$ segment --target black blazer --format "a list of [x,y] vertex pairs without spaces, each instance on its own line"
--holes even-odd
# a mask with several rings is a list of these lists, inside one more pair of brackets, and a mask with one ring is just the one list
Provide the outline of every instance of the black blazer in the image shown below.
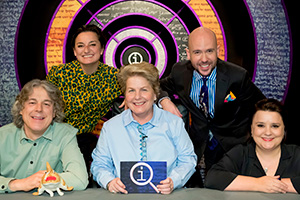
[[[192,123],[189,132],[190,136],[193,142],[198,159],[200,159],[204,151],[209,132],[210,129],[225,151],[227,151],[237,144],[246,142],[249,137],[249,129],[252,119],[254,104],[265,97],[257,87],[252,82],[246,70],[234,64],[217,59],[217,65],[216,85],[214,119],[207,119],[201,109],[197,108],[190,96],[193,73],[194,69],[190,61],[183,61],[175,64],[173,67],[169,76],[161,80],[161,87],[162,91],[160,97],[176,94],[179,98],[184,106],[190,111]],[[225,103],[224,100],[230,91],[236,96],[236,100]]]
[[[255,145],[257,145],[253,142],[246,145],[238,145],[225,154],[223,158],[216,164],[212,166],[208,173],[206,177],[205,187],[214,189],[223,190],[239,175],[249,176],[254,177],[258,177],[267,176],[257,157],[255,150]],[[278,167],[275,176],[280,175],[281,178],[291,178],[291,182],[298,193],[300,192],[300,147],[295,145],[289,145],[281,144],[281,155]]]

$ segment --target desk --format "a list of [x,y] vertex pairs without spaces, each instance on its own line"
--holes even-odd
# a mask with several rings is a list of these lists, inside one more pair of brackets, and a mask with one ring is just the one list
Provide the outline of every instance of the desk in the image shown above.
[[199,188],[194,188],[180,189],[173,191],[173,193],[169,195],[153,194],[130,194],[126,195],[122,194],[113,194],[104,189],[96,188],[92,188],[84,191],[77,191],[65,192],[64,191],[65,195],[61,197],[56,193],[52,198],[47,194],[49,193],[44,193],[40,196],[34,196],[30,193],[20,192],[8,194],[0,194],[0,199],[3,200],[61,200],[121,200],[153,200],[151,199],[160,200],[216,200],[220,199],[225,200],[283,200],[300,200],[300,195],[296,194],[270,194],[254,192],[226,192],[215,190]]

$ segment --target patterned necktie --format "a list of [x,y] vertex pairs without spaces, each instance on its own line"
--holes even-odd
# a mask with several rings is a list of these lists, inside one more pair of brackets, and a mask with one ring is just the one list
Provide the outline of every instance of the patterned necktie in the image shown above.
[[206,83],[208,79],[207,77],[203,77],[202,80],[203,80],[203,84],[201,88],[199,102],[200,102],[200,106],[206,117],[210,116],[209,115],[208,110],[209,112],[208,97],[208,88],[206,84]]
[[147,161],[147,144],[146,142],[147,136],[145,135],[143,127],[141,125],[137,125],[139,126],[137,127],[140,134],[140,145],[141,155],[140,153],[141,157],[141,161]]
[[[209,112],[208,95],[208,88],[206,84],[206,83],[208,79],[207,77],[203,77],[202,80],[203,80],[203,84],[201,88],[200,95],[200,104],[201,108],[204,113],[206,117],[206,118],[210,117]],[[218,142],[214,136],[213,136],[211,132],[209,134],[208,146],[210,150],[214,150],[218,144]]]

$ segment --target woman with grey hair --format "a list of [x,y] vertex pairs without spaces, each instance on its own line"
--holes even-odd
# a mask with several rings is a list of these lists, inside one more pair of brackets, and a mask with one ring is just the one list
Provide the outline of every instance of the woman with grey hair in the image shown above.
[[36,79],[27,83],[23,88],[17,97],[12,109],[13,119],[14,122],[0,128],[0,193],[5,193],[17,191],[29,191],[39,186],[46,169],[46,162],[49,162],[52,167],[65,181],[68,186],[73,186],[75,190],[81,190],[85,189],[88,183],[88,177],[83,157],[78,147],[76,137],[77,129],[65,123],[61,123],[64,116],[63,110],[64,106],[60,91],[53,85],[46,81]]

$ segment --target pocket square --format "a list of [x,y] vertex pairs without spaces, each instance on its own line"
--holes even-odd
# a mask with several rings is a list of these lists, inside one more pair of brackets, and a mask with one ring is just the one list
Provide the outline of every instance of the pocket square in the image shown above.
[[232,101],[233,101],[237,98],[236,97],[230,90],[230,92],[226,97],[224,100],[225,103]]

